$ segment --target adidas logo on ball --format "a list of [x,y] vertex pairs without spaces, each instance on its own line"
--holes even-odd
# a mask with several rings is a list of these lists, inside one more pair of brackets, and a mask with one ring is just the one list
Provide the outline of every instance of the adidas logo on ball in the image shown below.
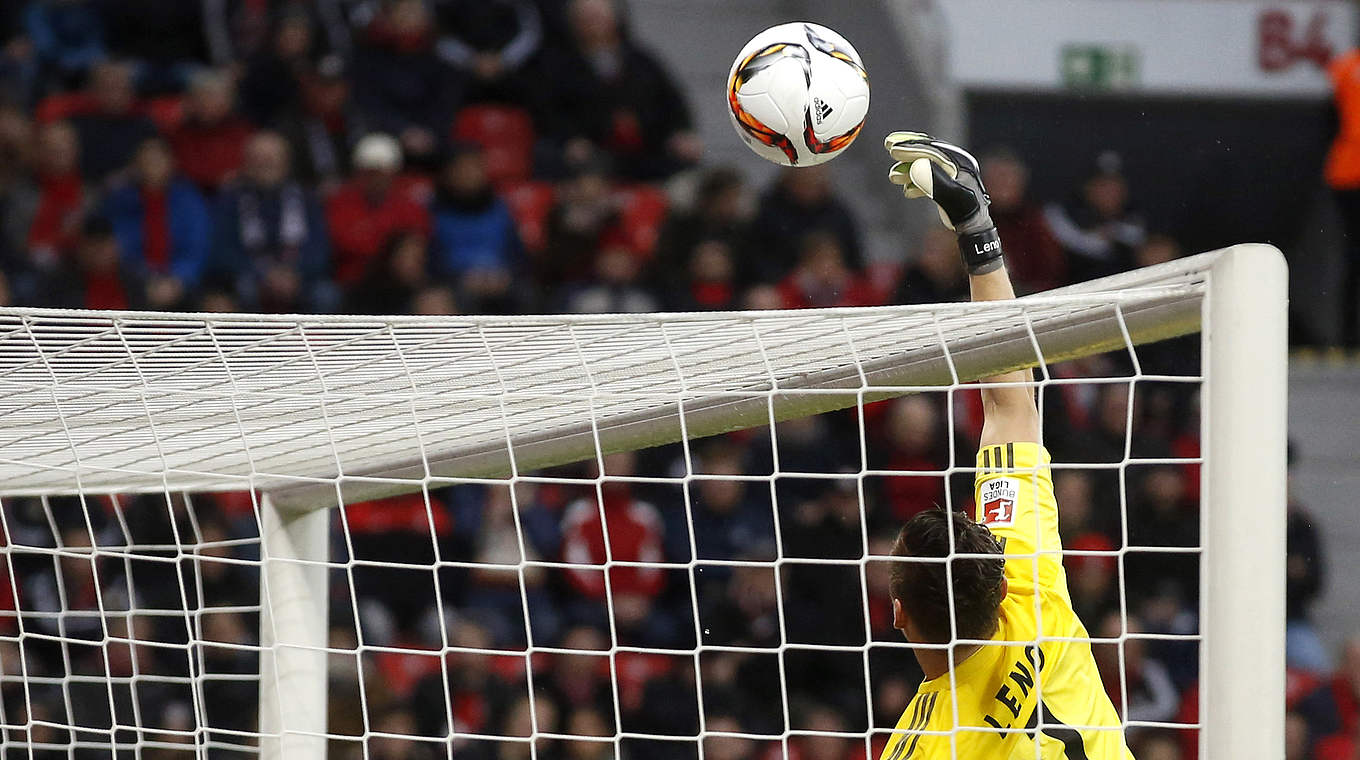
[[818,97],[813,97],[813,103],[814,111],[816,115],[816,119],[818,124],[822,123],[826,118],[830,116],[833,110],[825,101]]

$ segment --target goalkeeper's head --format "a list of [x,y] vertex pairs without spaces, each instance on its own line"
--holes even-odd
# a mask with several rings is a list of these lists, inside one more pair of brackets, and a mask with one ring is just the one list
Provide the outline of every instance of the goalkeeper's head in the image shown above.
[[[900,531],[891,551],[893,557],[936,559],[941,561],[893,562],[889,589],[893,602],[894,624],[909,640],[920,643],[948,643],[953,639],[989,639],[996,629],[1000,604],[1007,591],[1001,547],[988,528],[961,514],[935,508],[916,515]],[[951,610],[956,629],[951,630]],[[950,591],[951,579],[947,573],[952,574],[952,601]]]

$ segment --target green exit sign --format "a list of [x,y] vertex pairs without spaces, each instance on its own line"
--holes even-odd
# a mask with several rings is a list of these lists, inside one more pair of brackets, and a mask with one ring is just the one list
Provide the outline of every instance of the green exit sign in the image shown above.
[[1135,88],[1140,82],[1140,56],[1137,47],[1125,45],[1070,44],[1062,48],[1060,61],[1062,81],[1065,87],[1076,89],[1114,90]]

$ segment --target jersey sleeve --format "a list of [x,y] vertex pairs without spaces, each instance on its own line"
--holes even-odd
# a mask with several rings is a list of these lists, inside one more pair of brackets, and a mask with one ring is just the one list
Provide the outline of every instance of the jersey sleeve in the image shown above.
[[1068,596],[1065,576],[1063,572],[1056,500],[1054,496],[1049,453],[1040,444],[1029,442],[1014,442],[982,448],[978,453],[975,492],[975,520],[986,525],[1001,542],[1007,559],[1005,571],[1009,583],[1028,587],[1041,586],[1059,591],[1064,597]]

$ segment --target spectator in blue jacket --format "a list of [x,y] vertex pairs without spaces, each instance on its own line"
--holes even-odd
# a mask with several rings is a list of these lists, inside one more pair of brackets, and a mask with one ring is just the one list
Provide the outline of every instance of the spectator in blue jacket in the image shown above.
[[89,0],[38,0],[29,5],[24,20],[24,27],[43,73],[58,85],[70,88],[95,63],[106,57],[102,19],[94,3]]
[[143,141],[136,151],[127,179],[111,188],[105,200],[103,215],[111,222],[123,258],[124,270],[145,285],[145,302],[152,309],[173,309],[182,307],[200,282],[208,263],[212,234],[211,218],[205,201],[190,181],[176,175],[172,155],[164,140],[157,137]]
[[314,194],[293,178],[288,142],[276,132],[259,132],[247,144],[239,178],[225,187],[217,200],[213,264],[214,274],[230,282],[246,309],[278,312],[331,311],[335,305],[334,289],[326,282],[330,260],[328,239],[320,205]]
[[455,282],[466,309],[474,313],[493,313],[513,311],[512,275],[519,266],[520,244],[515,224],[508,207],[494,192],[487,180],[484,156],[479,147],[471,144],[458,144],[443,168],[432,212],[434,227],[432,268],[437,277]]

